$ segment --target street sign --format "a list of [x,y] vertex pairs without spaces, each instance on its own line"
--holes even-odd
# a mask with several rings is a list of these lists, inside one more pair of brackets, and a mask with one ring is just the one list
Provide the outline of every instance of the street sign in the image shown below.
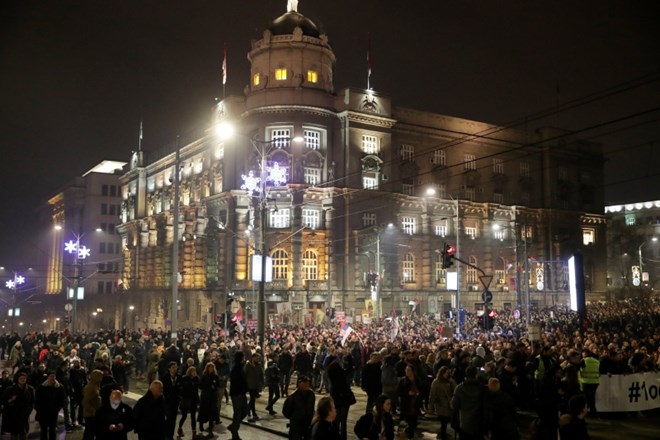
[[481,275],[483,276],[479,276],[480,281],[486,291],[487,291],[492,281],[493,277],[492,275]]
[[64,309],[65,307],[65,311],[70,312],[72,309],[73,308],[71,304],[70,303],[66,303],[68,304],[65,304]]
[[489,303],[492,302],[493,296],[492,292],[488,290],[485,290],[482,294],[482,299],[485,303]]

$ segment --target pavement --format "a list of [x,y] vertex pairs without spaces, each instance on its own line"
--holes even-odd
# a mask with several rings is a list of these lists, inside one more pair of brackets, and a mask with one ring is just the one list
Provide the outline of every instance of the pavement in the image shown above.
[[[640,414],[617,419],[588,419],[588,429],[593,440],[619,440],[623,437],[638,440],[656,440],[660,438],[660,418],[656,413],[653,417]],[[271,416],[265,409],[267,401],[267,391],[259,398],[256,407],[260,420],[253,422],[244,421],[239,432],[240,436],[244,440],[258,440],[284,438],[288,437],[287,420],[281,414],[281,409],[284,402],[283,397],[275,404],[274,409],[278,414]],[[351,409],[348,417],[349,439],[357,438],[352,432],[352,428],[361,415],[365,413],[366,403],[366,394],[357,387],[353,387],[357,402]],[[221,424],[214,428],[215,438],[222,440],[231,438],[226,428],[230,421],[233,410],[231,403],[223,404],[221,410]],[[418,439],[435,440],[439,424],[436,419],[424,418],[419,421]],[[131,390],[124,395],[124,401],[132,406],[147,390],[147,382],[132,380]],[[526,440],[531,438],[531,432],[529,428],[534,418],[534,414],[522,412],[519,415],[519,426],[522,439]],[[79,430],[65,434],[63,424],[58,431],[57,439],[81,440],[83,431]],[[34,420],[33,413],[29,438],[39,438],[39,426]],[[192,440],[192,432],[189,420],[184,424],[184,436],[182,440]],[[454,432],[448,427],[448,435],[449,439],[454,439]],[[137,435],[130,433],[129,439],[137,439]],[[325,394],[317,394],[317,399]],[[290,393],[295,389],[291,386]],[[406,438],[402,436],[397,438]]]

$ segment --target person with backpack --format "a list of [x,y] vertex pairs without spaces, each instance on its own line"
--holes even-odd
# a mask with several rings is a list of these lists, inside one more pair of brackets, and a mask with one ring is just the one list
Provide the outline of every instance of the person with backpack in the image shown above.
[[297,390],[285,399],[282,411],[283,415],[289,420],[289,440],[310,440],[309,433],[312,419],[314,415],[315,395],[311,388],[311,383],[309,378],[305,376],[298,376]]
[[483,413],[483,396],[486,388],[477,379],[477,369],[473,366],[468,366],[465,371],[465,380],[460,384],[455,389],[451,404],[458,418],[458,429],[461,440],[483,439],[482,421]]
[[275,359],[271,359],[268,363],[265,373],[265,382],[268,387],[268,402],[266,408],[270,415],[275,415],[276,413],[273,407],[280,397],[280,388],[281,374],[279,368]]

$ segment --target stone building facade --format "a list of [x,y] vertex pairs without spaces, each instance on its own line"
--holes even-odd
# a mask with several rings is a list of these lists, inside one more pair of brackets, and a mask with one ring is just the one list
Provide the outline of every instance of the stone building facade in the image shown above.
[[[356,317],[372,306],[369,272],[379,271],[377,286],[383,315],[393,309],[409,310],[412,301],[420,311],[440,313],[455,305],[455,290],[448,290],[448,274],[460,268],[459,285],[462,305],[473,310],[482,306],[480,272],[492,277],[493,307],[515,307],[529,296],[531,303],[541,305],[567,302],[565,261],[574,252],[584,252],[588,297],[601,299],[606,296],[605,227],[602,188],[603,174],[600,147],[557,129],[527,131],[396,106],[391,97],[377,91],[352,88],[335,89],[333,77],[335,58],[327,36],[313,21],[293,10],[275,19],[260,39],[253,41],[248,56],[252,68],[244,96],[231,96],[216,105],[207,131],[181,141],[176,148],[151,154],[135,153],[121,182],[123,198],[120,231],[124,245],[123,286],[140,313],[139,320],[150,326],[166,326],[170,318],[174,226],[179,228],[179,322],[181,326],[209,326],[224,310],[231,293],[251,317],[256,309],[257,283],[251,280],[251,257],[264,246],[272,261],[272,281],[266,282],[266,309],[271,320],[300,323],[331,306]],[[458,243],[457,256],[473,266],[458,264],[444,271],[438,250]],[[180,170],[180,217],[173,219],[175,172]],[[220,137],[214,128],[231,124],[234,136]],[[265,195],[251,190],[261,185],[257,178],[265,178]],[[262,226],[265,230],[265,245],[261,243]]]

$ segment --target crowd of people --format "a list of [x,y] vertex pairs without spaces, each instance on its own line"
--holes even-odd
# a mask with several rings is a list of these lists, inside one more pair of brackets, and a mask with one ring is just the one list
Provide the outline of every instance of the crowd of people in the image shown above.
[[[11,334],[0,336],[0,353],[6,364],[0,380],[1,430],[18,439],[27,438],[29,416],[35,410],[43,439],[54,439],[59,411],[63,410],[66,431],[84,428],[84,439],[124,439],[133,430],[141,440],[182,438],[184,425],[189,422],[194,436],[211,438],[223,404],[232,401],[233,417],[228,429],[234,440],[238,440],[242,420],[258,421],[257,399],[266,388],[269,393],[265,410],[277,415],[276,403],[282,399],[281,411],[288,420],[290,439],[347,439],[351,431],[362,439],[392,440],[399,426],[408,438],[415,438],[420,417],[435,422],[438,438],[446,439],[449,426],[463,438],[518,439],[518,411],[525,410],[539,414],[532,430],[537,438],[588,439],[586,417],[597,415],[595,395],[600,375],[657,371],[660,351],[660,299],[648,297],[588,306],[585,323],[563,306],[533,310],[529,321],[540,328],[538,340],[532,340],[524,320],[511,311],[500,311],[492,328],[484,329],[476,315],[467,313],[458,332],[448,331],[456,321],[406,311],[369,324],[351,323],[329,321],[317,326],[279,325],[268,329],[265,344],[258,344],[253,334],[221,329],[185,329],[173,340],[164,329],[104,330],[73,335],[66,332]],[[122,401],[122,395],[129,391],[131,380],[147,380],[150,389],[132,408]],[[360,387],[367,395],[367,406],[358,409],[353,387]],[[348,414],[364,413],[357,423],[349,427]]]

